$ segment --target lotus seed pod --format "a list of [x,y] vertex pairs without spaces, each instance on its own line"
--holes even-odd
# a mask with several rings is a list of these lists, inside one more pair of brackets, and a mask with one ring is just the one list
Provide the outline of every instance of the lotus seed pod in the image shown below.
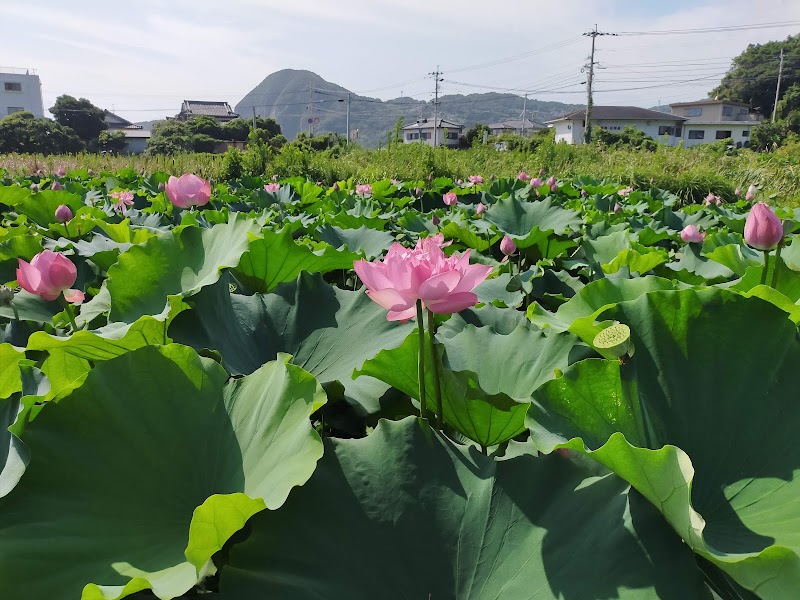
[[0,306],[10,306],[14,298],[15,293],[12,289],[6,286],[0,286]]
[[633,346],[630,337],[630,330],[628,326],[624,324],[615,324],[599,332],[595,337],[592,345],[599,350],[604,350],[617,357],[621,358],[626,355],[633,355]]

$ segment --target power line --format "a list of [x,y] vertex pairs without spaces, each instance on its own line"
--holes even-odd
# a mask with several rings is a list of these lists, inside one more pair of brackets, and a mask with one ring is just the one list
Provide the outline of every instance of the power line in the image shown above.
[[800,25],[800,21],[785,21],[781,22],[774,22],[755,24],[712,27],[688,29],[662,30],[640,31],[621,31],[616,34],[620,36],[664,35],[704,34],[705,33],[720,33],[788,27],[794,27]]
[[555,50],[560,49],[573,44],[580,40],[582,36],[577,36],[540,48],[516,55],[483,63],[452,69],[448,69],[448,72],[453,73],[461,72],[480,69],[507,63],[526,58],[539,54]]

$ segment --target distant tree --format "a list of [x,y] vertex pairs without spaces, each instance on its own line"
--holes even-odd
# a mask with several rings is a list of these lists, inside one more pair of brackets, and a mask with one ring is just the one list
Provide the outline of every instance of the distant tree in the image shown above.
[[470,146],[473,146],[482,143],[484,134],[484,132],[488,132],[488,125],[481,123],[476,123],[474,126],[467,130],[465,136]]
[[127,143],[127,139],[125,135],[122,131],[104,131],[99,134],[98,141],[98,149],[102,151],[115,153],[122,152],[125,150]]
[[190,118],[187,123],[187,128],[192,135],[199,136],[206,136],[218,140],[224,139],[223,128],[215,118],[205,115]]
[[788,134],[788,129],[785,121],[779,120],[775,123],[767,121],[758,126],[753,128],[751,138],[752,149],[760,151],[769,151],[777,147],[782,145]]
[[222,126],[223,136],[225,140],[242,141],[246,141],[250,132],[252,129],[252,122],[246,119],[238,118],[230,121]]
[[13,152],[22,153],[58,154],[79,152],[83,148],[83,144],[76,134],[69,128],[61,125],[49,119],[37,118],[30,112],[18,112],[4,118],[0,122],[0,154]]
[[97,107],[85,98],[77,99],[68,95],[62,95],[57,98],[54,105],[48,110],[53,114],[56,121],[63,126],[71,128],[80,139],[90,145],[96,142],[101,131],[104,131],[107,127],[105,120],[105,111]]
[[399,116],[395,124],[394,137],[393,141],[396,143],[403,143],[403,138],[404,116]]
[[600,145],[612,148],[632,148],[643,149],[653,151],[658,147],[657,142],[640,130],[631,125],[625,127],[618,133],[606,130],[599,127],[594,129],[593,141]]
[[215,138],[205,134],[197,134],[192,136],[191,141],[192,141],[192,145],[191,149],[195,152],[206,153],[213,153],[217,144],[220,142]]
[[268,117],[270,118],[256,117],[256,125],[258,130],[268,132],[270,138],[280,135],[282,135],[282,130],[280,125],[274,118]]
[[147,145],[146,153],[150,155],[159,155],[163,154],[170,155],[185,152],[189,152],[193,150],[193,136],[185,123],[179,121],[169,120],[154,123],[151,132],[151,137]]
[[343,148],[345,145],[345,137],[335,132],[329,132],[325,134],[317,136],[311,136],[305,132],[301,132],[291,144],[303,150],[310,151],[321,151],[330,150],[336,148]]
[[785,41],[771,41],[764,44],[752,44],[733,60],[732,66],[719,85],[710,92],[709,96],[721,99],[749,103],[767,117],[771,116],[774,104],[781,48],[784,52],[784,67],[781,88],[781,93],[789,89],[795,84],[800,82],[800,71],[794,66],[800,64],[800,35],[788,37]]

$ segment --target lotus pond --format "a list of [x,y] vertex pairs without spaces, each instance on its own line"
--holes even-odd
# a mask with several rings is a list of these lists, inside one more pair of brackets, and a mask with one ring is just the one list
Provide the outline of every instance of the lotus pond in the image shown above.
[[98,173],[80,171],[0,178],[0,403],[0,598],[14,600],[172,598],[316,600],[741,599],[794,600],[800,596],[800,334],[800,215],[771,198],[771,211],[750,194],[686,205],[665,190],[624,188],[612,181],[515,179],[342,182],[327,188],[301,178],[215,182],[125,171]]

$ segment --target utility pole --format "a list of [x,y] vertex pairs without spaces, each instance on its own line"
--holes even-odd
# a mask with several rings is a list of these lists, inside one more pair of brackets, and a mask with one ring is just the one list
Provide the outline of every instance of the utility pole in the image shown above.
[[[352,94],[348,93],[346,103],[346,145],[349,145],[350,141],[350,109],[351,95]],[[338,102],[345,102],[345,99],[339,99]]]
[[253,131],[257,131],[257,125],[256,108],[254,105],[252,108],[252,125]]
[[437,147],[438,133],[438,107],[439,103],[438,99],[439,93],[439,84],[443,79],[439,78],[442,74],[439,70],[438,64],[436,71],[428,74],[433,76],[435,80],[435,89],[434,112],[433,142],[433,147]]
[[777,106],[779,99],[779,94],[782,76],[782,72],[784,61],[784,51],[782,47],[780,54],[780,59],[776,90],[772,118],[773,124],[776,120]]
[[618,34],[603,32],[599,32],[596,23],[594,29],[582,35],[592,37],[591,51],[589,62],[581,72],[588,69],[587,86],[587,103],[585,119],[584,136],[584,143],[591,143],[591,115],[593,104],[592,88],[594,72],[594,67],[596,63],[594,59],[595,51],[595,45],[596,37],[610,35],[615,36]]
[[526,110],[527,98],[528,94],[526,93],[524,96],[522,121],[521,134],[524,138],[525,133],[526,119]]

